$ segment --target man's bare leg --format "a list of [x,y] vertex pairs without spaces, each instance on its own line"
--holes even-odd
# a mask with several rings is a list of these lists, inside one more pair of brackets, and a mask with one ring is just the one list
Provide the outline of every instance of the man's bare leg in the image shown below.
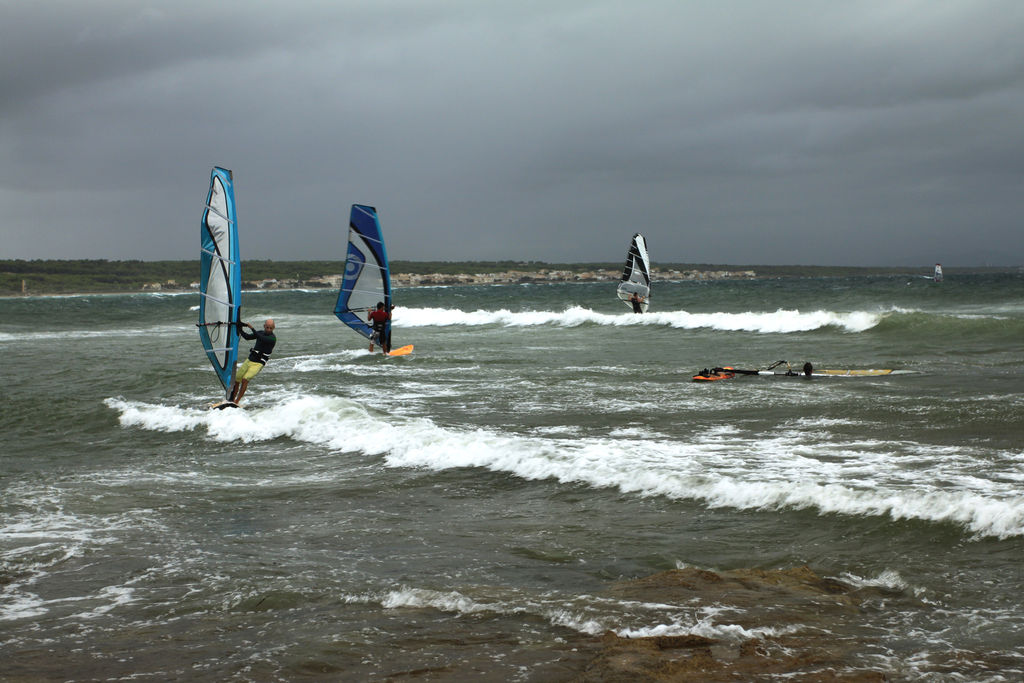
[[233,399],[233,401],[236,405],[240,405],[242,399],[247,389],[248,384],[248,380],[242,379],[240,382],[239,390],[237,394]]

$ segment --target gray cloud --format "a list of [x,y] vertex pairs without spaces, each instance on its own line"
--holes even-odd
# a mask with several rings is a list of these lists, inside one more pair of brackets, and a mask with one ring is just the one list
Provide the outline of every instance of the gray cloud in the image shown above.
[[1013,1],[819,3],[557,2],[150,2],[6,3],[0,14],[0,255],[5,258],[193,258],[210,165],[235,170],[244,258],[337,259],[351,202],[378,206],[393,259],[619,261],[636,229],[647,234],[655,261],[877,265],[1023,263],[1020,219],[1024,208],[1024,4]]

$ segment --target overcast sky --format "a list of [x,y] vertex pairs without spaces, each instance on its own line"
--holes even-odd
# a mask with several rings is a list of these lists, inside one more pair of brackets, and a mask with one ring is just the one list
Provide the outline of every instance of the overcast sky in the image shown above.
[[213,164],[234,170],[242,259],[341,260],[351,203],[377,206],[392,260],[460,260],[621,261],[636,230],[647,236],[653,261],[749,264],[891,265],[1024,265],[1024,3],[1019,0],[706,0],[448,0],[200,1],[0,0],[0,258],[197,259],[200,217]]

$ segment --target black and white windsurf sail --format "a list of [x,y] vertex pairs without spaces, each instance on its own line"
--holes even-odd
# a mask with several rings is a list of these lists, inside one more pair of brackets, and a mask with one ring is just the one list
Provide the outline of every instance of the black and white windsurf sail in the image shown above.
[[635,308],[632,300],[634,295],[639,298],[639,306],[641,311],[646,313],[649,305],[651,278],[649,256],[645,238],[639,233],[635,233],[630,245],[620,283],[617,288],[617,296],[628,306]]
[[226,399],[230,397],[238,355],[241,296],[241,275],[238,236],[232,174],[230,170],[214,167],[211,173],[210,186],[201,222],[199,333],[202,344],[224,390]]

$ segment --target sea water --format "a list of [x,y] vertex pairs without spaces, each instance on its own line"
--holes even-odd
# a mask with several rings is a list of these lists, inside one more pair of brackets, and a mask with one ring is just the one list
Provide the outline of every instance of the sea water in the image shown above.
[[[242,410],[208,411],[224,395],[198,343],[197,295],[147,294],[0,299],[0,346],[5,394],[0,464],[0,678],[12,679],[368,680],[411,674],[442,679],[535,680],[570,676],[576,645],[608,631],[627,637],[695,633],[723,642],[824,629],[849,644],[831,670],[877,669],[897,679],[1018,680],[1024,677],[1024,274],[951,275],[942,283],[907,276],[656,283],[648,315],[636,315],[614,297],[614,283],[409,288],[395,292],[393,344],[416,344],[412,356],[384,359],[331,314],[336,293],[325,291],[244,292],[243,317],[254,326],[273,316],[279,340],[271,362],[251,384]],[[861,617],[833,627],[813,620],[781,623],[721,605],[624,600],[607,592],[611,585],[677,568],[774,570],[801,567],[849,585],[879,588]],[[891,376],[845,378],[742,377],[709,385],[690,381],[694,372],[721,364],[755,369],[781,359],[822,369],[892,368]]]

